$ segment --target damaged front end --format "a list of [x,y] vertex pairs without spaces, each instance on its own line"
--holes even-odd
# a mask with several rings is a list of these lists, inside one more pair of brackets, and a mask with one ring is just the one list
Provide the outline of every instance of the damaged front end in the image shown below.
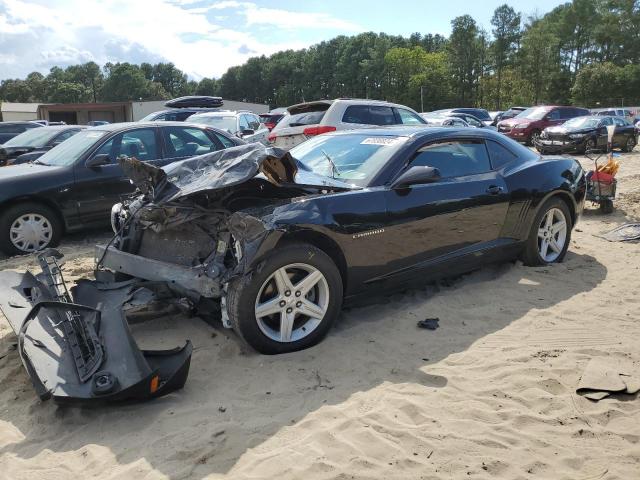
[[141,298],[147,300],[154,295],[154,285],[131,281],[121,282],[81,281],[69,291],[62,276],[59,261],[63,255],[51,248],[37,255],[43,273],[36,276],[30,273],[0,272],[0,309],[18,336],[18,352],[39,397],[43,400],[51,398],[60,403],[140,400],[161,396],[183,387],[187,378],[192,350],[191,342],[187,342],[183,347],[165,351],[147,351],[139,349],[129,329],[126,308],[135,308]]
[[295,198],[349,189],[345,184],[299,170],[294,159],[284,151],[254,143],[181,161],[160,169],[131,158],[120,159],[123,169],[142,194],[133,200],[113,206],[111,222],[116,235],[110,245],[96,247],[96,257],[99,268],[146,280],[168,282],[174,290],[197,303],[204,299],[220,299],[223,304],[221,315],[223,324],[228,327],[224,306],[226,284],[235,276],[245,273],[249,268],[261,244],[268,235],[278,231],[277,216],[288,210]]
[[142,399],[163,395],[182,387],[187,378],[192,348],[188,341],[184,347],[162,352],[140,350],[130,333],[128,322],[144,313],[153,302],[163,305],[185,301],[201,316],[221,319],[224,327],[230,327],[225,305],[227,285],[235,276],[247,274],[259,253],[273,246],[284,230],[281,223],[307,207],[294,199],[349,189],[344,183],[298,170],[295,160],[283,151],[256,144],[250,144],[176,162],[161,169],[132,158],[123,157],[119,161],[125,173],[137,187],[139,195],[112,208],[111,220],[115,235],[107,245],[96,247],[96,281],[82,280],[68,292],[58,265],[60,255],[55,251],[47,251],[38,256],[43,272],[39,275],[0,272],[0,307],[19,338],[20,356],[41,399],[53,397],[58,402]]

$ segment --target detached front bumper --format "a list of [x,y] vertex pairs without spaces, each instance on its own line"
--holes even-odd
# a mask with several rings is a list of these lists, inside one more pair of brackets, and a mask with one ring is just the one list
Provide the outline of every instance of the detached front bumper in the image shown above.
[[189,341],[182,347],[165,351],[150,351],[140,350],[130,332],[124,310],[124,304],[136,303],[137,297],[148,298],[149,290],[135,282],[103,283],[95,281],[81,281],[68,293],[55,259],[62,258],[58,252],[50,250],[38,255],[44,272],[36,277],[30,273],[0,272],[0,308],[18,337],[18,352],[38,395],[43,401],[50,398],[59,403],[89,402],[94,403],[130,400],[144,400],[165,395],[184,386],[189,370],[192,347]]

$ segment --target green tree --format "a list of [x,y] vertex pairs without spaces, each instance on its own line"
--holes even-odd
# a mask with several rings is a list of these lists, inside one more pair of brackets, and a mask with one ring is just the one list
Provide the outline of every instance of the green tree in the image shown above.
[[158,100],[170,98],[161,84],[152,81],[146,78],[141,68],[135,65],[127,63],[119,63],[113,64],[109,63],[105,65],[105,80],[102,89],[102,99],[106,101],[148,100]]
[[479,30],[475,20],[469,15],[465,15],[454,18],[451,23],[452,30],[447,49],[450,67],[454,85],[455,100],[462,106],[473,105],[475,88],[481,66],[479,62],[478,38]]
[[511,7],[504,3],[496,9],[491,20],[493,28],[492,32],[494,39],[491,49],[495,64],[495,70],[497,77],[496,100],[496,109],[501,110],[501,97],[502,77],[503,69],[511,63],[520,37],[520,28],[521,16]]

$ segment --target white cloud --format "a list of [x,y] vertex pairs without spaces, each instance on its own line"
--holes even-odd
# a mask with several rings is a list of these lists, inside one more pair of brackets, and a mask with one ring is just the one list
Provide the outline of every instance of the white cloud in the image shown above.
[[207,7],[211,9],[238,9],[245,15],[247,26],[258,25],[268,25],[280,28],[293,29],[327,29],[353,32],[362,30],[361,26],[349,21],[338,18],[326,13],[302,12],[295,12],[286,10],[261,7],[252,2],[243,2],[232,0],[224,0]]
[[[305,31],[311,27],[328,30],[353,31],[358,29],[357,25],[320,13],[305,13],[263,8],[251,2],[223,1],[212,5],[202,0],[147,0],[143,2],[123,0],[102,1],[68,0],[0,0],[0,59],[21,58],[21,62],[1,62],[0,77],[23,76],[35,69],[46,72],[53,65],[63,65],[93,60],[100,64],[119,61],[170,61],[196,79],[205,76],[220,76],[230,66],[241,64],[253,55],[270,54],[282,49],[303,48],[318,40],[305,35],[305,40],[270,43],[252,33],[255,26],[270,25],[285,29]],[[234,22],[211,15],[210,10],[217,10],[234,9],[222,15],[232,20],[239,17],[239,21]],[[228,25],[243,25],[247,26],[240,31],[237,26],[232,29]]]

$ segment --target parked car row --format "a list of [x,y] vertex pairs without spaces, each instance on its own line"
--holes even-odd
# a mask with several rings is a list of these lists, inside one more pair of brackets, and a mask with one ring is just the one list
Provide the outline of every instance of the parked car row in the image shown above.
[[[615,126],[614,147],[629,151],[635,147],[638,133],[629,121],[617,116],[590,115],[587,109],[561,106],[514,107],[505,112],[494,112],[494,121],[484,109],[457,108],[419,114],[407,106],[382,101],[344,98],[301,103],[262,116],[246,111],[221,110],[221,100],[196,97],[198,104],[192,107],[187,100],[177,98],[168,111],[158,112],[163,120],[105,125],[89,128],[78,126],[43,126],[27,122],[19,122],[24,132],[0,147],[0,165],[17,165],[0,171],[0,249],[10,253],[31,252],[56,243],[63,232],[100,224],[113,204],[133,191],[116,160],[121,154],[158,166],[163,166],[175,161],[245,144],[257,142],[289,150],[314,138],[331,132],[400,126],[461,128],[486,131],[497,130],[492,124],[499,117],[497,131],[520,143],[534,144],[544,154],[606,147],[608,126]],[[336,176],[340,170],[337,159],[329,151],[318,160]],[[166,113],[181,111],[190,115],[181,122],[168,122]],[[265,121],[282,116],[270,131]]]
[[178,160],[244,144],[243,140],[218,128],[179,122],[144,122],[112,124],[81,130],[66,141],[51,149],[32,162],[0,169],[0,250],[10,254],[30,253],[57,244],[63,233],[86,228],[108,224],[111,207],[134,191],[134,187],[125,176],[117,160],[120,155],[126,155],[157,166],[163,166]]
[[30,162],[42,156],[45,152],[58,145],[87,127],[75,125],[65,125],[63,126],[45,126],[41,128],[31,128],[0,145],[0,166],[12,165]]

